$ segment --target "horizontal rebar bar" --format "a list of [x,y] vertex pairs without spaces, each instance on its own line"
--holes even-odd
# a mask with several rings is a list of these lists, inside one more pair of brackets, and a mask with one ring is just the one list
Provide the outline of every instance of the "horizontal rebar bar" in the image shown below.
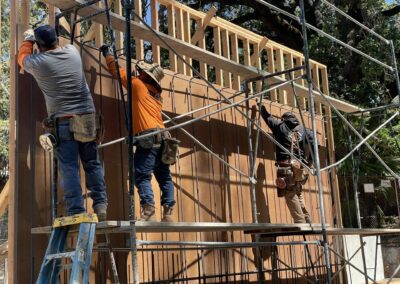
[[[368,59],[385,68],[391,70],[389,71],[393,72],[393,67],[388,65],[373,57],[365,53],[358,49],[353,47],[348,44],[321,30],[308,23],[306,23],[307,28],[308,28],[316,32],[321,35],[326,37],[335,42],[351,50]],[[277,7],[276,6],[262,0],[253,0],[268,7],[273,10],[285,15],[290,18],[300,23],[300,18],[297,16]]]
[[[196,138],[186,130],[183,128],[178,129],[180,130],[184,133],[190,138],[198,145],[211,155],[222,163],[230,168],[234,171],[243,176],[248,178],[251,182],[252,181],[251,177],[247,174],[240,170],[234,167],[227,162],[216,154],[210,149],[202,143]],[[162,111],[162,115],[167,118],[170,119],[170,117],[163,112]]]
[[190,242],[192,241],[150,241],[138,240],[137,243],[138,246],[165,246],[163,245],[170,246],[172,245],[177,246],[196,246],[211,247],[216,246],[224,248],[232,248],[253,247],[273,246],[288,245],[320,245],[320,241],[298,241],[276,242],[216,242],[196,241]]

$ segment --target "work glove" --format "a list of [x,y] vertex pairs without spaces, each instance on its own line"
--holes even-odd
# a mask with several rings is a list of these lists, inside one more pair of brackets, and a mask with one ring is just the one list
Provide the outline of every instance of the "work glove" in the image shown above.
[[23,35],[24,36],[24,40],[27,41],[36,42],[36,41],[33,29],[29,29],[25,31]]
[[264,105],[262,105],[260,109],[260,112],[263,117],[267,118],[271,116],[270,114],[266,109]]
[[102,53],[105,58],[106,56],[111,54],[110,50],[110,46],[106,44],[102,45],[99,49],[101,53]]

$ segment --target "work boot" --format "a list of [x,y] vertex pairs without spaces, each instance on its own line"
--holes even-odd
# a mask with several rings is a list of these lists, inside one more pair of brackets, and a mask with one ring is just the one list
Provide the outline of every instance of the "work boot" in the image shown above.
[[173,222],[172,214],[173,210],[173,207],[167,206],[169,205],[164,205],[163,208],[163,217],[161,221],[164,222]]
[[101,222],[106,221],[107,217],[107,204],[97,204],[93,209],[97,216],[99,222]]
[[155,211],[155,207],[153,205],[149,204],[145,204],[141,206],[141,210],[140,219],[139,221],[156,221]]

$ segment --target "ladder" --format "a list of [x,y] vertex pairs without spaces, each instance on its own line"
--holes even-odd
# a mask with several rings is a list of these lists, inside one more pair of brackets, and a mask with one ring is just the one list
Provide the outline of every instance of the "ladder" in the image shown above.
[[[41,267],[36,284],[47,284],[58,283],[58,276],[62,268],[65,269],[71,268],[71,271],[69,283],[88,283],[88,276],[90,269],[92,251],[94,240],[96,224],[98,221],[96,214],[81,213],[71,216],[59,218],[55,219],[49,242]],[[68,233],[73,226],[79,226],[78,238],[75,249],[71,251],[64,251]],[[70,258],[72,262],[70,265],[62,264],[62,260]]]

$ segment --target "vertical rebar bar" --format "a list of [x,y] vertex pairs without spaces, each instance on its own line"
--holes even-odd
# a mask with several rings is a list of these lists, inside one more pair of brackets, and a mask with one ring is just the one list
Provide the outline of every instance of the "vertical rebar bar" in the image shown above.
[[[320,213],[322,232],[323,239],[322,244],[324,248],[325,260],[326,261],[327,277],[328,284],[332,284],[331,271],[331,262],[329,248],[328,244],[326,226],[326,222],[324,200],[322,184],[320,161],[318,149],[318,143],[314,143],[315,165],[317,180],[319,196],[320,209]],[[311,71],[309,57],[309,49],[307,35],[307,30],[305,14],[304,0],[300,0],[301,17],[300,17],[302,28],[303,37],[304,45],[304,56],[306,68],[306,76],[308,85],[309,99],[309,109],[312,120],[312,129],[315,141],[317,141],[317,133],[315,117],[315,112],[313,88],[312,80],[311,75]]]
[[[248,99],[245,104],[246,108],[246,117],[248,142],[249,158],[249,174],[250,178],[249,182],[252,207],[252,213],[253,223],[258,223],[258,219],[257,210],[255,186],[254,175],[256,156],[253,149],[252,134],[252,127],[253,123],[249,114],[250,108],[250,103]],[[263,277],[264,279],[263,272],[263,262],[261,256],[261,249],[259,246],[256,250],[256,254],[258,274],[258,283],[262,283]],[[249,87],[247,81],[245,86],[246,90],[245,94],[247,99],[249,96]],[[255,239],[257,243],[259,240],[259,235],[255,234]]]
[[130,241],[131,255],[133,279],[134,284],[139,284],[137,249],[136,226],[135,206],[134,183],[134,167],[133,138],[133,130],[132,107],[132,83],[131,79],[132,75],[131,56],[131,27],[130,23],[131,19],[131,13],[133,8],[133,4],[131,0],[121,0],[125,10],[125,36],[126,64],[127,84],[128,108],[128,169],[130,205]]

